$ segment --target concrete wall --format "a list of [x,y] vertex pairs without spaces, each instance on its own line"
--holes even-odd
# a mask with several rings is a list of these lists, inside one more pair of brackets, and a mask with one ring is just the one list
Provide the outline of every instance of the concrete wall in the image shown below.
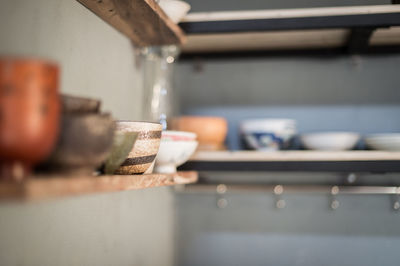
[[[172,227],[173,221],[170,191],[166,188],[148,189],[148,190],[80,197],[37,204],[0,204],[0,265],[170,265],[172,261]],[[42,57],[57,61],[62,69],[61,92],[98,98],[103,101],[103,110],[111,111],[117,119],[141,119],[141,100],[140,73],[135,67],[134,53],[130,41],[125,37],[102,21],[75,0],[1,0],[0,17],[0,54],[9,54]]]

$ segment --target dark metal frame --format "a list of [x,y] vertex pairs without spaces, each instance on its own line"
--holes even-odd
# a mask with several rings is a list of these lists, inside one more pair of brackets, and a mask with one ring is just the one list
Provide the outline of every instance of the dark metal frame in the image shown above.
[[350,54],[354,54],[356,53],[358,54],[367,51],[369,44],[370,39],[373,33],[376,29],[377,28],[371,27],[364,27],[362,28],[356,28],[352,29],[349,37],[347,43],[347,49]]
[[262,171],[291,172],[343,172],[379,173],[400,172],[400,161],[392,160],[379,160],[375,161],[266,161],[190,161],[179,167],[180,171],[190,170],[201,171],[227,171],[258,172]]
[[[328,53],[333,54],[347,54],[382,53],[398,53],[400,50],[400,45],[395,49],[392,47],[374,48],[370,49],[369,44],[369,40],[375,29],[393,26],[400,26],[400,13],[386,13],[382,14],[367,14],[307,17],[285,18],[270,18],[260,19],[238,20],[208,21],[184,22],[179,24],[186,34],[207,34],[230,33],[272,31],[293,30],[347,28],[352,29],[346,46],[338,49],[325,49],[324,54]],[[196,55],[203,58],[207,57],[212,58],[216,55],[224,54],[232,57],[232,53],[215,52],[207,54],[198,53],[185,55],[181,58],[188,59]],[[303,50],[299,51],[304,55],[312,55],[314,50]],[[291,51],[272,51],[276,54],[289,54]],[[239,51],[233,57],[242,57],[247,54]],[[265,56],[262,51],[258,51],[259,55]]]
[[[282,50],[265,50],[243,51],[216,52],[198,53],[182,53],[179,58],[182,61],[188,61],[196,59],[205,60],[225,60],[248,59],[254,59],[268,57],[308,57],[319,58],[336,57],[348,55],[349,51],[349,47],[343,46],[345,47],[331,48],[298,49]],[[356,53],[366,55],[396,54],[400,53],[400,45],[386,45],[382,46],[370,46],[366,48],[364,47],[358,51],[351,49],[352,53]]]

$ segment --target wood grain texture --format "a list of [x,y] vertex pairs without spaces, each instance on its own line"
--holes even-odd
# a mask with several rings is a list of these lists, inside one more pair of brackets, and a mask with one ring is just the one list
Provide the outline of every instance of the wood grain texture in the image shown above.
[[169,45],[174,44],[178,45],[184,43],[185,39],[183,31],[163,12],[158,4],[153,0],[76,0],[79,2],[109,24],[132,40],[135,45],[143,47],[144,46]]
[[112,192],[128,190],[135,190],[154,187],[168,186],[193,183],[197,182],[198,176],[197,172],[179,172],[175,174],[156,174],[134,175],[93,176],[68,177],[62,176],[36,176],[29,179],[22,183],[0,182],[0,199],[42,200],[46,199],[97,193]]
[[248,151],[237,151],[233,152],[227,151],[199,151],[193,155],[190,161],[236,161],[240,162],[251,161],[258,161],[262,162],[275,161],[313,161],[311,162],[320,161],[388,161],[386,160],[400,161],[400,152],[374,151],[282,151],[270,152]]

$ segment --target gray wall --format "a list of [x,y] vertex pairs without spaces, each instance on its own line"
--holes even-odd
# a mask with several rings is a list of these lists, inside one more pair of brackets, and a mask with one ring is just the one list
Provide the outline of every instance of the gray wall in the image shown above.
[[400,232],[399,228],[400,214],[391,210],[391,202],[388,196],[339,196],[340,207],[334,211],[329,208],[330,200],[329,195],[297,194],[283,195],[287,206],[283,209],[274,208],[276,198],[271,193],[233,194],[227,193],[228,207],[219,210],[216,206],[217,195],[187,194],[178,195],[176,199],[177,209],[177,218],[176,229],[178,236],[177,265],[239,265],[272,265],[276,266],[297,265],[307,266],[312,265],[320,266],[349,265],[379,265],[394,266],[399,264],[400,256],[397,248],[400,243]]
[[[173,217],[171,211],[171,194],[167,188],[159,188],[145,190],[80,197],[33,204],[0,204],[0,265],[170,265],[172,261]],[[103,109],[111,111],[117,119],[141,119],[141,101],[140,72],[135,69],[134,53],[130,41],[98,18],[75,0],[1,0],[0,17],[0,54],[24,55],[48,58],[57,61],[62,69],[61,92],[98,98],[103,101]]]
[[[277,57],[229,60],[204,60],[198,59],[194,62],[182,62],[176,73],[179,77],[178,85],[183,110],[188,110],[198,106],[217,107],[234,105],[237,106],[262,106],[301,105],[338,105],[395,104],[400,101],[400,93],[397,88],[400,81],[398,73],[398,67],[400,63],[400,54],[387,56],[361,56],[311,57]],[[194,64],[202,65],[202,71],[195,71]]]
[[1,204],[0,209],[0,265],[6,265],[109,265],[172,265],[173,249],[172,245],[173,233],[172,199],[169,190],[161,188],[85,196],[55,200],[41,203],[19,204]]

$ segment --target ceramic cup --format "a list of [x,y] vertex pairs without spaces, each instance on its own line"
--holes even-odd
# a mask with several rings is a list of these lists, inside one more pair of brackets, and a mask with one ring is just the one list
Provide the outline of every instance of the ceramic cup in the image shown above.
[[117,169],[116,174],[142,174],[146,172],[152,166],[160,145],[160,141],[162,132],[162,125],[158,123],[147,122],[125,121],[117,121],[116,126],[116,131],[129,132],[138,132],[138,136],[134,145],[131,152],[129,153],[128,157],[121,166]]

